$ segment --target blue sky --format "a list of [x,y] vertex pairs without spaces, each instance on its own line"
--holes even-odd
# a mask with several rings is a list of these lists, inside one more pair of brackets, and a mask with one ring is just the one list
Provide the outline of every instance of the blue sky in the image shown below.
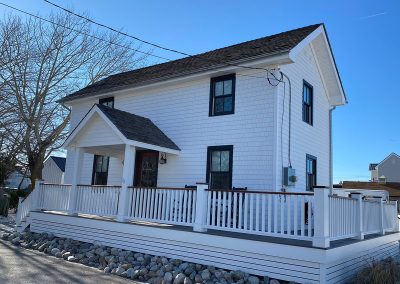
[[[349,102],[346,106],[338,108],[334,113],[334,181],[347,180],[365,180],[369,178],[368,166],[369,162],[379,162],[391,152],[400,153],[400,92],[396,87],[399,77],[400,23],[400,1],[257,1],[153,1],[147,0],[125,1],[119,0],[107,1],[103,0],[67,1],[53,0],[54,2],[80,12],[86,12],[97,21],[123,30],[146,40],[193,54],[315,23],[325,23]],[[52,8],[41,0],[1,0],[6,3],[28,11],[46,16]],[[174,58],[178,57],[173,54],[154,50],[154,54]],[[1,6],[0,13],[7,10]]]

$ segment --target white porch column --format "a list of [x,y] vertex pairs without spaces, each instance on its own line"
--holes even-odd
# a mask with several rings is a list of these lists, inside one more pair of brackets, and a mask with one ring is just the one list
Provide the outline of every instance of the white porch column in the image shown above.
[[363,240],[364,239],[363,224],[363,203],[362,199],[363,195],[360,193],[351,193],[351,198],[353,198],[357,200],[356,215],[356,222],[355,226],[356,226],[357,235],[355,238],[359,240]]
[[133,185],[133,181],[135,162],[135,158],[136,150],[134,146],[126,145],[125,146],[124,161],[122,177],[121,191],[120,194],[118,208],[117,221],[121,222],[125,221],[128,214],[129,206],[129,191],[128,187]]
[[315,247],[327,248],[330,246],[329,231],[329,198],[330,188],[314,188],[315,191],[314,196],[314,204],[315,208],[314,217],[314,235],[312,245]]
[[43,180],[36,179],[35,184],[33,192],[33,203],[32,210],[41,210],[42,204],[42,198],[43,194],[42,192]]
[[207,193],[206,189],[208,189],[208,184],[204,183],[197,183],[196,198],[196,200],[195,221],[193,226],[193,230],[199,232],[206,232],[207,228],[205,227],[207,218]]
[[69,195],[69,199],[68,214],[71,215],[75,215],[77,214],[76,210],[77,196],[77,186],[79,182],[82,170],[82,168],[84,152],[83,148],[79,147],[75,147],[75,153],[73,171],[72,177],[71,188]]

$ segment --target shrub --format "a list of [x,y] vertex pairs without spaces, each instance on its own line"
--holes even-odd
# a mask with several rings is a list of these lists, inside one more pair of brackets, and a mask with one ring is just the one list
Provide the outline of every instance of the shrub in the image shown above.
[[28,194],[28,192],[20,189],[16,190],[13,190],[9,192],[10,198],[9,203],[10,205],[8,206],[12,209],[17,208],[18,204],[19,197],[21,197],[25,198]]
[[356,277],[351,283],[358,284],[381,284],[383,283],[388,284],[395,283],[399,283],[400,279],[400,266],[398,262],[391,258],[378,262],[373,262],[367,267],[363,269],[358,273]]

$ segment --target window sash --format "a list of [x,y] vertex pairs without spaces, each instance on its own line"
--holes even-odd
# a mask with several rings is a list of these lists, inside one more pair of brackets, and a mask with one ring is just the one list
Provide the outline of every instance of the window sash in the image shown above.
[[93,185],[107,185],[108,174],[109,166],[109,157],[107,156],[98,155],[94,155],[93,165],[92,182]]
[[315,186],[316,186],[317,180],[317,159],[313,157],[309,156],[307,156],[306,159],[306,189],[308,190],[312,190],[314,185]]
[[303,84],[303,99],[302,97],[303,105],[302,115],[303,117],[303,121],[311,125],[313,124],[313,89],[311,85],[304,81]]
[[227,75],[222,77],[212,78],[211,81],[210,108],[210,116],[215,116],[229,114],[234,114],[234,107],[235,85],[235,75]]

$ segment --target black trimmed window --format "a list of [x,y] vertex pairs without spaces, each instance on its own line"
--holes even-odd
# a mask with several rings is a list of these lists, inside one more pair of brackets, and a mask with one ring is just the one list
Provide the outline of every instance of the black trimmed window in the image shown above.
[[92,180],[92,185],[107,185],[108,172],[109,166],[109,157],[107,156],[98,155],[94,155],[93,165]]
[[303,121],[311,125],[313,125],[313,88],[310,84],[305,81],[303,81],[303,104],[302,113]]
[[111,108],[114,108],[114,97],[109,97],[105,98],[99,99],[99,104],[107,106]]
[[209,116],[214,116],[232,114],[234,113],[235,95],[235,74],[228,75],[212,78],[211,80],[210,101]]
[[314,186],[318,185],[317,184],[317,158],[313,156],[307,154],[306,157],[306,189],[310,191],[312,191]]
[[227,145],[225,146],[212,146],[208,147],[207,152],[207,175],[206,180],[209,185],[211,189],[232,189],[232,167],[233,149],[233,145]]

